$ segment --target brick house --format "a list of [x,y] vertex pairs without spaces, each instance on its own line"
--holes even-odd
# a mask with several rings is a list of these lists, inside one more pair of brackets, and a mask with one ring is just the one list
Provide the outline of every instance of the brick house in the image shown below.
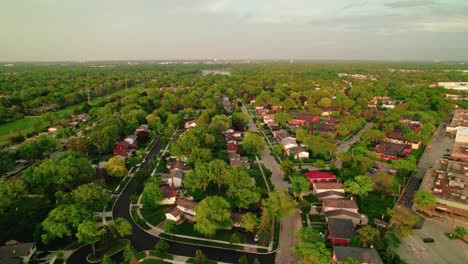
[[338,137],[338,132],[336,128],[336,124],[325,123],[321,123],[316,127],[314,128],[309,130],[309,134],[311,135],[315,135],[317,132],[320,136],[324,137],[328,136],[329,133],[332,133],[336,139],[337,135]]
[[393,143],[391,142],[381,142],[374,147],[374,151],[378,158],[381,158],[386,160],[390,160],[405,159],[407,155],[411,154],[412,150],[412,146],[410,145]]
[[321,117],[317,115],[305,114],[298,114],[294,116],[289,122],[291,124],[299,126],[303,126],[310,125],[316,122],[319,122]]
[[333,173],[329,172],[324,172],[316,170],[315,171],[311,171],[307,172],[304,173],[304,176],[308,178],[310,182],[310,184],[312,184],[316,182],[332,182],[336,181],[336,177]]

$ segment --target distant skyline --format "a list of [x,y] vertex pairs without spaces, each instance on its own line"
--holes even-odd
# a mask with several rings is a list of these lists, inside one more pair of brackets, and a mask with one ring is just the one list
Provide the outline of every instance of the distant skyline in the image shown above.
[[262,0],[42,0],[2,0],[0,4],[1,39],[0,44],[0,61],[127,60],[161,60],[230,59],[359,60],[468,60],[468,0]]

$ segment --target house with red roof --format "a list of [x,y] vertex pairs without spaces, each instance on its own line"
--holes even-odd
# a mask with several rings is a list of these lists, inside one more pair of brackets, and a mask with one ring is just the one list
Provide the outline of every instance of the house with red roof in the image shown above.
[[238,150],[238,146],[237,144],[232,142],[228,142],[227,145],[227,151],[229,152],[236,153]]
[[132,149],[130,149],[130,144],[126,141],[122,141],[114,147],[113,154],[116,156],[120,156],[126,158],[130,156],[131,156]]
[[304,173],[304,177],[305,175],[309,180],[311,185],[312,184],[316,182],[332,182],[336,181],[336,177],[333,173],[329,172],[325,172],[317,170],[313,171],[311,171]]
[[307,114],[298,114],[292,118],[289,122],[289,123],[294,125],[301,126],[310,125],[316,122],[319,122],[321,117],[317,115]]

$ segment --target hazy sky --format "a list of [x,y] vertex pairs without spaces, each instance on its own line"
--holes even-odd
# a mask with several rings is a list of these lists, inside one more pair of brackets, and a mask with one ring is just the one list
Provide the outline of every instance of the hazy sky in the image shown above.
[[86,60],[129,59],[190,59],[213,58],[238,59],[331,59],[439,60],[468,60],[468,0],[165,0],[0,0],[0,61],[13,60]]

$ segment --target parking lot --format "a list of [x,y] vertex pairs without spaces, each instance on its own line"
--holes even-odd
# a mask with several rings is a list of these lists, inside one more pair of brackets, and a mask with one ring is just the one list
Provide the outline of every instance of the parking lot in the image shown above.
[[[421,230],[415,230],[414,235],[402,239],[400,247],[396,251],[405,262],[410,263],[439,264],[443,263],[458,264],[467,263],[468,257],[468,245],[460,240],[451,240],[446,237],[444,233],[450,231],[450,224],[428,219]],[[432,243],[424,243],[423,238],[432,238],[436,241]]]

